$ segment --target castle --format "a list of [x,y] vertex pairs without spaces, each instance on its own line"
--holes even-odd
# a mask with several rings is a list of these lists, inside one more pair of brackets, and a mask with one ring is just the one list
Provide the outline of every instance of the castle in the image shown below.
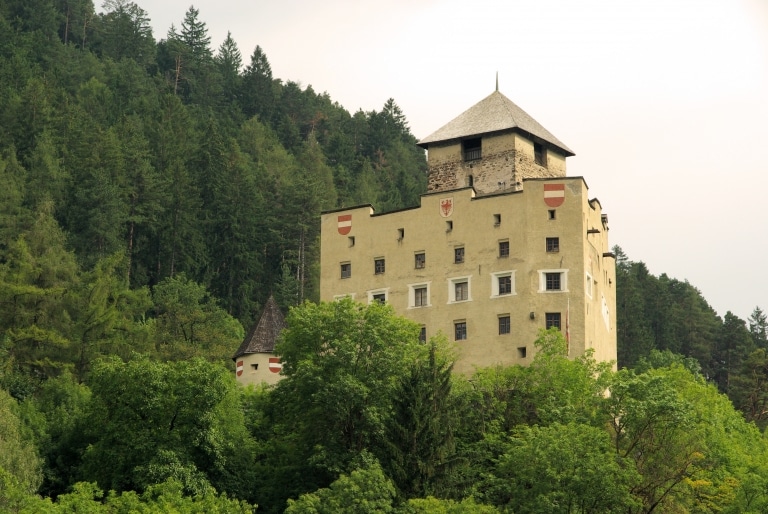
[[565,332],[570,356],[576,357],[591,349],[599,361],[616,361],[615,291],[615,259],[608,244],[608,221],[598,200],[589,198],[587,185],[583,177],[566,177],[566,158],[575,155],[569,148],[497,90],[417,144],[427,150],[429,175],[427,192],[416,207],[378,215],[370,204],[322,213],[320,299],[328,302],[348,295],[359,302],[386,301],[396,312],[421,324],[423,340],[440,332],[456,343],[458,354],[456,372],[469,373],[476,367],[530,363],[535,351],[532,344],[541,328],[557,327]]

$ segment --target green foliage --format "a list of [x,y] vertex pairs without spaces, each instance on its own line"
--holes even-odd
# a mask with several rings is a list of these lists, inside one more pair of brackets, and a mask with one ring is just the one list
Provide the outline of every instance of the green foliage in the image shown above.
[[285,514],[361,514],[390,513],[394,511],[392,505],[395,494],[395,489],[392,483],[386,477],[378,464],[374,463],[366,467],[352,471],[349,475],[343,475],[335,481],[326,489],[320,489],[312,493],[304,494],[297,500],[289,500]]
[[203,286],[190,280],[182,273],[174,277],[166,279],[156,286],[153,292],[153,298],[156,311],[155,338],[155,349],[164,359],[180,361],[200,356],[217,362],[237,348],[245,335],[241,324],[219,307]]
[[408,373],[410,365],[425,349],[418,341],[419,329],[417,324],[394,315],[391,307],[377,303],[365,306],[346,299],[338,302],[315,304],[307,303],[291,310],[286,320],[288,326],[275,349],[284,362],[283,373],[286,377],[275,389],[275,397],[284,407],[286,416],[294,421],[294,430],[302,436],[307,448],[312,448],[310,459],[316,465],[334,472],[343,472],[361,451],[372,448],[385,429],[392,402],[400,377]]
[[142,490],[155,483],[171,478],[182,480],[186,492],[193,494],[205,490],[207,483],[220,490],[244,499],[247,495],[246,485],[251,477],[249,461],[253,458],[239,402],[239,392],[231,374],[222,368],[199,360],[162,364],[141,357],[125,363],[117,359],[104,360],[95,366],[89,382],[94,396],[86,419],[91,443],[83,456],[82,475],[85,479],[97,482],[102,487],[119,491]]
[[16,501],[19,494],[31,494],[36,491],[42,480],[41,461],[34,443],[25,432],[18,415],[16,401],[0,388],[0,509],[8,502]]
[[633,467],[616,458],[609,436],[603,429],[576,423],[564,425],[556,423],[546,427],[520,427],[502,447],[504,452],[497,458],[492,471],[479,487],[487,502],[514,513],[621,513],[630,512],[639,504],[629,490],[637,479],[637,474]]

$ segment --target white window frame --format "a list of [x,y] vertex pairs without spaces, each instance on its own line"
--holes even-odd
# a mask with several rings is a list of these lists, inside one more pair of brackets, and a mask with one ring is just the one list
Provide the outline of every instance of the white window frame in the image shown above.
[[373,303],[374,299],[373,300],[374,295],[384,294],[385,298],[385,302],[389,302],[389,288],[384,288],[382,289],[368,290],[367,292],[368,304]]
[[[538,292],[541,293],[557,294],[559,293],[568,292],[568,269],[545,269],[541,270],[538,270],[539,276],[539,288]],[[558,290],[546,290],[546,273],[560,273],[560,284],[561,288]]]
[[[472,301],[472,292],[471,280],[472,276],[471,275],[467,276],[455,277],[448,279],[448,304],[457,303],[462,303]],[[455,285],[462,282],[467,282],[467,300],[456,300],[456,292]]]
[[[498,272],[491,273],[491,294],[490,298],[502,298],[516,295],[516,270],[507,270]],[[511,293],[499,294],[499,278],[506,277],[511,277]]]
[[[417,309],[432,306],[431,301],[431,282],[421,282],[423,283],[408,284],[408,309]],[[420,288],[426,288],[427,302],[425,305],[416,305],[415,300],[415,291]]]

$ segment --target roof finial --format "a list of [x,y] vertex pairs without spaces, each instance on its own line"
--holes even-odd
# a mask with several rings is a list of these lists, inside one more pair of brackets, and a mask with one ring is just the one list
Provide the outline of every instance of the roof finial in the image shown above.
[[498,70],[496,73],[496,92],[500,91],[499,90],[498,81]]

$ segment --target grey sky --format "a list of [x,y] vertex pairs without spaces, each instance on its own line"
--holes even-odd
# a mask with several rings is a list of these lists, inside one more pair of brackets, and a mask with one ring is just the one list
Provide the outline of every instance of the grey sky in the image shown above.
[[[643,260],[654,274],[664,273],[697,286],[721,316],[729,309],[745,320],[756,305],[768,311],[767,217],[768,166],[763,154],[768,146],[768,3],[764,0],[483,0],[394,0],[390,2],[282,0],[198,0],[194,1],[217,49],[230,30],[247,62],[257,43],[264,49],[276,78],[295,81],[323,92],[350,111],[379,109],[392,96],[404,112],[416,137],[423,138],[493,91],[498,71],[501,91],[577,153],[568,160],[568,176],[582,175],[609,215],[611,243],[620,245],[632,260]],[[164,38],[172,22],[179,27],[191,0],[135,1],[151,15],[156,39]]]

